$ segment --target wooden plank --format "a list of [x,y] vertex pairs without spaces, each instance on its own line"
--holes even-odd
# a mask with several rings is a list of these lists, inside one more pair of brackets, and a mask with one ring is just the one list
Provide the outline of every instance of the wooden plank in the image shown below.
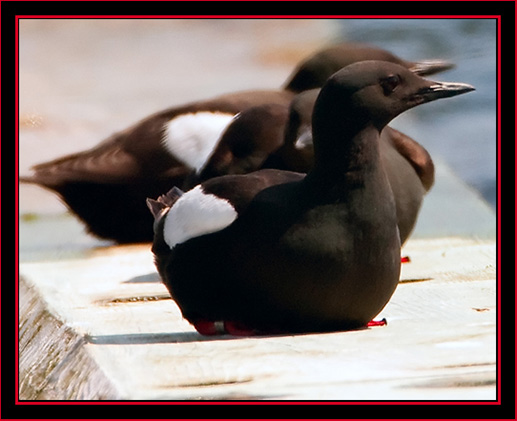
[[[20,271],[47,304],[49,312],[84,340],[82,347],[117,392],[109,396],[135,400],[256,399],[333,399],[337,400],[376,399],[418,399],[461,400],[496,399],[496,295],[495,242],[452,238],[410,241],[403,251],[411,257],[411,263],[404,264],[401,283],[392,299],[379,316],[388,318],[388,326],[348,332],[242,338],[227,336],[213,338],[201,336],[185,321],[156,274],[148,246],[122,246],[96,250],[83,258],[42,262],[24,262]],[[37,341],[23,347],[21,358],[30,359],[29,348],[41,346]],[[63,338],[50,336],[44,340],[59,342]],[[85,388],[96,388],[85,377]]]

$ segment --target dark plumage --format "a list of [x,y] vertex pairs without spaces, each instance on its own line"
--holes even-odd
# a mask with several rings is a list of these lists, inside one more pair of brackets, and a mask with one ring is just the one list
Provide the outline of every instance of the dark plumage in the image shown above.
[[[243,111],[223,135],[214,151],[198,174],[192,174],[186,187],[190,187],[214,177],[230,174],[242,174],[265,168],[271,168],[306,173],[313,167],[314,153],[312,142],[311,121],[314,104],[320,89],[313,89],[298,94],[291,103],[289,109],[285,105],[274,104],[260,105]],[[434,165],[431,157],[425,148],[413,139],[397,130],[387,126],[381,131],[380,144],[380,153],[394,194],[402,244],[406,241],[414,228],[424,197],[434,183]],[[247,128],[252,128],[252,133],[245,133]],[[268,136],[264,136],[265,130],[269,131]],[[260,141],[266,137],[268,142]]]
[[153,251],[158,271],[185,318],[204,333],[207,324],[216,326],[237,325],[256,332],[306,332],[340,330],[364,326],[386,306],[398,283],[400,268],[400,243],[394,197],[380,155],[380,133],[390,120],[406,110],[423,103],[468,92],[474,89],[469,85],[427,81],[395,63],[366,61],[345,67],[329,79],[318,96],[312,118],[312,133],[314,149],[314,165],[307,175],[270,169],[243,175],[224,176],[212,179],[175,199],[165,196],[149,203],[155,218],[155,236]]
[[[452,66],[447,63],[436,61],[431,64],[406,62],[382,50],[360,45],[345,44],[322,51],[299,65],[294,75],[282,90],[238,92],[167,109],[147,117],[133,126],[110,137],[94,148],[34,166],[32,176],[20,177],[20,181],[34,183],[51,190],[60,196],[65,203],[87,226],[90,232],[100,237],[114,240],[120,243],[152,241],[151,219],[145,206],[145,197],[154,197],[167,190],[173,185],[183,186],[193,169],[199,169],[224,130],[236,114],[251,107],[269,103],[279,107],[287,107],[295,94],[323,83],[331,74],[351,62],[380,55],[413,68],[420,67],[422,73],[432,73]],[[270,131],[265,131],[263,141],[267,143]]]
[[274,153],[284,142],[284,130],[289,118],[289,104],[267,103],[248,108],[239,113],[228,127],[222,134],[214,150],[199,171],[192,172],[184,187],[189,188],[205,180],[222,175],[243,174],[260,169],[264,164],[270,155]]

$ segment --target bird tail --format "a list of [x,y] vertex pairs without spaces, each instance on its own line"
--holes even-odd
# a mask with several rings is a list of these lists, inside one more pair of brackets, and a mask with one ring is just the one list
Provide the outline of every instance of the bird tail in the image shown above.
[[155,218],[162,214],[163,209],[172,207],[174,204],[184,193],[182,190],[176,187],[174,187],[166,193],[161,195],[156,199],[147,198],[146,202],[149,209]]

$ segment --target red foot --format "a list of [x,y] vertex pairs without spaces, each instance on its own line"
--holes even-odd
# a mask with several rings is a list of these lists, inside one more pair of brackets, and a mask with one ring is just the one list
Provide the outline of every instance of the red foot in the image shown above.
[[402,256],[401,259],[401,263],[407,263],[411,262],[411,261],[409,256]]
[[388,325],[387,324],[387,322],[386,318],[384,318],[378,321],[373,320],[367,323],[367,327],[384,326]]
[[259,333],[255,330],[247,327],[237,322],[221,321],[216,322],[207,320],[200,320],[193,324],[196,330],[201,334],[207,336],[221,335],[228,334],[236,336],[253,336]]
[[254,336],[258,334],[256,330],[249,328],[237,322],[233,322],[227,321],[229,322],[224,322],[224,326],[226,333],[236,336]]
[[194,325],[195,329],[201,334],[207,336],[220,335],[225,333],[224,329],[224,325],[220,322],[215,322],[206,320],[197,321]]

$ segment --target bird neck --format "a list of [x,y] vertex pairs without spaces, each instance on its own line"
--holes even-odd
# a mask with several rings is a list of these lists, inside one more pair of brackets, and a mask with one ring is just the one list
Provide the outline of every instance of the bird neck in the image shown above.
[[380,159],[379,150],[379,131],[361,112],[344,112],[341,107],[338,111],[334,109],[328,111],[336,115],[329,116],[327,111],[325,118],[320,120],[321,116],[315,111],[313,118],[314,165],[311,177],[339,180],[343,180],[360,177],[373,168],[377,167]]

